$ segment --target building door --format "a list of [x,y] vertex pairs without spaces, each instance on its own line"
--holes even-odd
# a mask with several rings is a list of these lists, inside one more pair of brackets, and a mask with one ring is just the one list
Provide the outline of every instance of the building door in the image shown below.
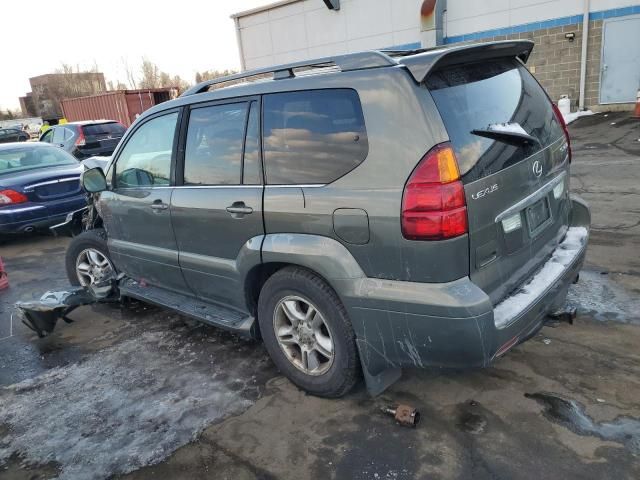
[[637,92],[640,87],[640,15],[606,19],[603,25],[603,40],[600,91],[600,103],[606,104],[613,103],[628,103],[636,101]]

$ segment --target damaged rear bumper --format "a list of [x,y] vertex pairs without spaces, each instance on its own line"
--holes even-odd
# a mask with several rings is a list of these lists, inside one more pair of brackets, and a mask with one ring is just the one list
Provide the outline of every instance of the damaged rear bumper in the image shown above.
[[513,347],[531,337],[543,326],[547,316],[564,303],[570,284],[575,281],[582,266],[586,251],[590,218],[588,206],[576,196],[572,201],[571,221],[567,234],[542,269],[525,283],[520,292],[494,306],[486,293],[466,277],[449,283],[431,284],[372,279],[344,280],[339,287],[351,317],[368,388],[373,395],[383,390],[399,376],[401,367],[436,367],[457,368],[484,367]]

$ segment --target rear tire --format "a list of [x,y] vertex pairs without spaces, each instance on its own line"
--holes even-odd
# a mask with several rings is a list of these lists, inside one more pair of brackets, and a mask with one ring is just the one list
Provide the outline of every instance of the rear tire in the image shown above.
[[[104,229],[100,228],[85,231],[72,238],[66,252],[65,263],[67,276],[70,283],[75,286],[87,285],[91,283],[89,279],[100,280],[106,279],[104,276],[109,274],[109,269],[112,275],[116,272],[111,260],[107,244],[107,235]],[[84,266],[79,270],[79,263],[88,263],[90,270],[87,270]],[[105,265],[102,269],[98,268],[100,264]],[[81,276],[79,271],[87,272]],[[103,259],[108,262],[108,269],[107,266]],[[83,262],[82,259],[88,260]]]
[[313,395],[332,398],[343,396],[352,389],[359,377],[359,363],[353,329],[345,308],[332,288],[322,279],[308,270],[296,267],[286,267],[269,278],[261,290],[258,303],[258,320],[262,337],[269,354],[280,371],[297,386]]

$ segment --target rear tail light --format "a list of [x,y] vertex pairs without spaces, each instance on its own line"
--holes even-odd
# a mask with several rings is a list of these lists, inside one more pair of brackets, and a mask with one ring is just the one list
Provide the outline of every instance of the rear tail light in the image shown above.
[[456,237],[468,232],[466,200],[454,152],[449,143],[444,143],[434,147],[422,159],[412,173],[405,186],[402,200],[401,221],[402,233],[405,238],[412,240],[438,240]]
[[80,127],[82,126],[78,127],[78,137],[76,140],[75,145],[78,146],[84,146],[86,145],[86,141],[84,133],[82,127]]
[[568,150],[568,160],[570,164],[572,159],[572,154],[570,138],[567,126],[563,116],[558,107],[555,103],[552,103],[554,113],[558,121],[562,128],[567,142]]
[[8,189],[4,190],[0,190],[0,206],[3,206],[15,204],[24,203],[28,201],[28,198],[23,194],[13,190]]

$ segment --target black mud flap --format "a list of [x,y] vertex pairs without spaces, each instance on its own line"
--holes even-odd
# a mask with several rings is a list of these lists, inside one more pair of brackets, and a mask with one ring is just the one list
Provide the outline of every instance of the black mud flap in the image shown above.
[[79,287],[57,292],[48,291],[37,301],[17,302],[16,306],[22,317],[22,322],[42,339],[53,331],[58,320],[61,319],[68,323],[72,322],[67,315],[79,306],[100,303],[112,302],[119,300],[118,279],[110,279],[87,287]]

